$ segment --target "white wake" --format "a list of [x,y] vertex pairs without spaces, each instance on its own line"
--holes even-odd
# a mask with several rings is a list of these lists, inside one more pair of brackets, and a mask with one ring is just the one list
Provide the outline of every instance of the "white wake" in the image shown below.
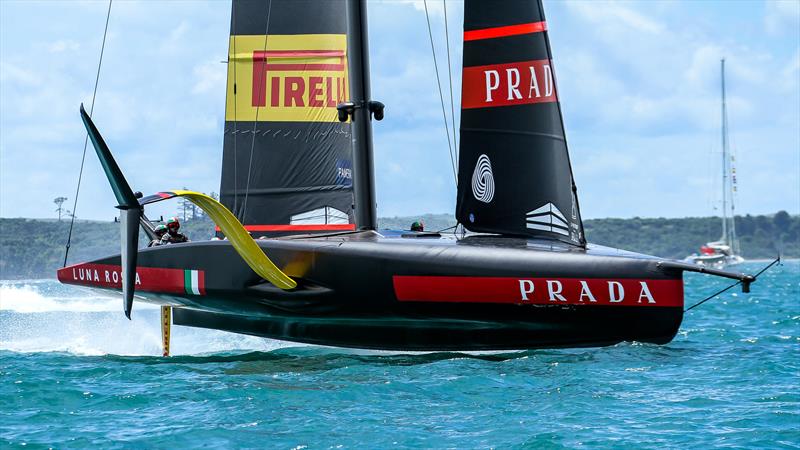
[[[0,350],[20,352],[67,352],[80,355],[151,355],[156,356],[161,354],[161,336],[158,307],[135,302],[131,321],[127,320],[122,311],[122,299],[118,296],[61,284],[54,280],[8,281],[3,280],[0,284]],[[269,351],[278,348],[296,345],[272,340],[217,331],[178,326],[172,326],[171,351],[172,355],[192,355],[236,351]]]

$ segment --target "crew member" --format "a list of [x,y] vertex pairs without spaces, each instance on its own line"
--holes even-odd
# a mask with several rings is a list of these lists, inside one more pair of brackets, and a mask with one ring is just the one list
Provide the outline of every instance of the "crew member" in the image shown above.
[[166,225],[167,231],[161,238],[160,245],[172,244],[177,243],[189,242],[189,239],[185,235],[180,233],[180,225],[179,221],[177,217],[173,217],[167,221]]
[[423,232],[424,230],[424,223],[421,221],[416,221],[412,223],[411,227],[411,231],[419,232]]
[[163,224],[159,224],[159,225],[155,227],[154,232],[156,237],[148,244],[148,248],[149,247],[157,246],[161,244],[161,240],[164,235],[167,231],[167,227]]

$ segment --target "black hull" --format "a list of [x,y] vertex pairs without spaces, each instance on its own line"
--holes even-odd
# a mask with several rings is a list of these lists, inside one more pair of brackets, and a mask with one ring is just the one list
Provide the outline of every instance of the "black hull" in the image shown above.
[[289,341],[332,346],[388,350],[423,351],[465,351],[608,346],[625,341],[634,341],[662,344],[668,343],[673,339],[682,319],[682,311],[669,308],[621,315],[591,308],[584,311],[552,311],[539,313],[536,320],[479,321],[475,320],[446,320],[434,317],[398,318],[376,317],[326,319],[318,318],[278,316],[270,317],[252,317],[187,309],[176,309],[173,314],[174,324],[213,329]]
[[[601,346],[631,340],[665,345],[676,335],[683,316],[682,271],[661,268],[657,259],[611,249],[596,248],[585,250],[558,243],[483,236],[460,239],[388,236],[366,232],[333,236],[258,240],[259,244],[275,263],[300,283],[298,289],[288,292],[277,289],[255,276],[226,241],[202,242],[144,249],[139,252],[140,282],[137,286],[137,301],[174,305],[173,320],[178,325],[210,328],[276,339],[333,346],[398,350],[493,350]],[[112,274],[120,259],[116,256],[59,270],[61,282],[118,290]],[[185,293],[169,283],[169,276],[180,277],[186,272]],[[188,286],[192,275],[200,286]]]

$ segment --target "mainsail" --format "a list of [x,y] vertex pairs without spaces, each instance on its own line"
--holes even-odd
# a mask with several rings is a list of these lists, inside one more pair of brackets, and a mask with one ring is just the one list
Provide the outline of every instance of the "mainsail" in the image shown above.
[[466,228],[473,231],[537,237],[549,237],[577,245],[586,245],[566,142],[544,13],[540,0],[506,0],[502,2],[466,0],[464,16],[464,40],[460,152],[456,217]]
[[353,218],[353,176],[351,124],[337,121],[336,105],[348,100],[347,18],[344,0],[233,0],[230,37],[222,176],[220,192],[221,202],[228,207],[254,236],[291,232],[307,232],[356,229]]

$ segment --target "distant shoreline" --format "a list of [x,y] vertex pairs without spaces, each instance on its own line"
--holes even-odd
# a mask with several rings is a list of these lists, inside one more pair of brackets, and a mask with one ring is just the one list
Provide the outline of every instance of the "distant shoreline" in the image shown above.
[[[701,245],[714,240],[721,234],[721,220],[715,217],[670,219],[665,218],[593,219],[584,221],[585,234],[590,243],[673,259],[682,259],[691,254],[698,252]],[[0,218],[0,280],[52,279],[63,263],[66,238],[69,226],[68,220],[59,221],[55,219]],[[743,257],[750,262],[769,262],[782,253],[786,259],[800,258],[800,216],[792,216],[783,211],[772,215],[750,216],[736,216],[736,222]],[[89,261],[119,253],[119,224],[111,221],[76,220],[68,263]],[[413,221],[422,221],[427,231],[444,230],[455,226],[455,218],[449,214],[424,214],[419,216],[379,218],[379,229],[407,230]],[[214,234],[214,224],[207,220],[186,220],[182,229],[194,240],[210,239]],[[140,245],[147,245],[142,235]]]

